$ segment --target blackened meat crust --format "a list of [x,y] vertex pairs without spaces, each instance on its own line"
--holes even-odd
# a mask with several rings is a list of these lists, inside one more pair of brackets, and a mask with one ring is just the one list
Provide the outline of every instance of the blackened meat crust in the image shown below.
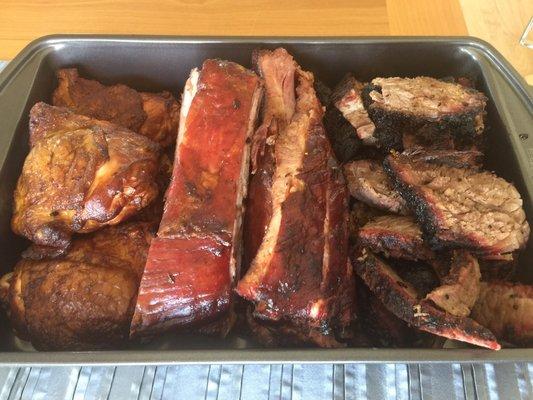
[[420,115],[391,110],[376,106],[370,95],[373,91],[381,93],[381,86],[370,83],[365,86],[362,92],[363,103],[376,127],[374,135],[381,146],[384,150],[403,150],[403,134],[410,134],[415,135],[419,144],[430,146],[434,148],[444,148],[469,149],[480,143],[479,126],[479,120],[482,116],[483,109],[467,109],[463,112],[459,112],[441,115],[438,119],[429,119]]
[[491,332],[471,319],[453,316],[435,308],[427,301],[417,299],[416,292],[413,287],[403,280],[383,261],[371,253],[363,249],[355,254],[353,260],[356,271],[370,289],[384,304],[395,315],[412,325],[422,330],[451,339],[458,340],[495,350],[499,350],[500,346]]

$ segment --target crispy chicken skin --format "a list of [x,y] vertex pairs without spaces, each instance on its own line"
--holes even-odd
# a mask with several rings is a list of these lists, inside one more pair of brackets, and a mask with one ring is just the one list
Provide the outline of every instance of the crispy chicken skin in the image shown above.
[[25,161],[14,195],[13,231],[29,239],[38,245],[29,255],[37,256],[43,248],[52,251],[63,250],[68,247],[72,233],[87,233],[108,225],[115,225],[141,210],[156,198],[159,189],[155,180],[158,169],[159,146],[145,137],[113,124],[74,114],[65,108],[54,107],[39,102],[32,109],[30,115],[30,152]]
[[10,315],[14,330],[23,339],[30,340],[37,350],[86,350],[115,347],[127,339],[139,283],[152,236],[153,224],[136,222],[106,228],[92,234],[79,237],[63,257],[38,261],[23,259],[17,264],[13,272],[6,275],[0,280],[0,299]]
[[53,95],[53,105],[70,108],[79,114],[98,119],[112,122],[144,135],[163,146],[173,145],[178,131],[180,106],[170,92],[153,93],[138,92],[123,84],[108,86],[103,85],[97,81],[80,78],[77,68],[70,68],[57,71],[58,86]]

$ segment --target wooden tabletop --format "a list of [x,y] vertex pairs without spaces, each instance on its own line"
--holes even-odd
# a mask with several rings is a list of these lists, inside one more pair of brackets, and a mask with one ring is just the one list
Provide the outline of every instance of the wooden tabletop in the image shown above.
[[32,40],[46,34],[59,33],[156,34],[167,35],[234,35],[257,36],[270,35],[319,36],[352,35],[356,36],[383,35],[470,35],[481,37],[496,46],[524,76],[533,74],[533,51],[518,45],[518,40],[529,19],[533,14],[533,2],[529,0],[295,0],[187,0],[175,1],[121,0],[117,1],[105,0],[35,0],[31,1],[0,0],[0,59],[11,59]]

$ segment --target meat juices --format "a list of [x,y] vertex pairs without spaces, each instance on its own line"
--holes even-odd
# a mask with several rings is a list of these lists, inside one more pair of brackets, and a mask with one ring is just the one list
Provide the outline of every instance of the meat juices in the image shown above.
[[218,60],[206,60],[201,70],[193,69],[184,91],[172,179],[166,195],[165,209],[157,237],[152,242],[141,283],[131,329],[131,336],[148,336],[173,327],[197,328],[213,322],[222,322],[218,330],[224,335],[231,325],[232,293],[234,282],[240,270],[243,201],[246,191],[249,168],[249,144],[260,103],[262,88],[260,80],[254,73],[235,63]]
[[347,191],[342,172],[333,156],[322,122],[323,109],[315,94],[312,74],[302,70],[285,50],[280,48],[274,51],[261,51],[255,54],[255,60],[266,85],[266,98],[262,125],[254,134],[253,164],[248,207],[246,216],[247,235],[260,239],[247,244],[247,259],[252,260],[249,269],[237,286],[237,293],[254,304],[253,318],[267,330],[273,338],[270,343],[310,342],[323,346],[338,346],[334,332],[350,324],[353,289],[352,269],[347,257],[348,236],[347,225],[348,220]]

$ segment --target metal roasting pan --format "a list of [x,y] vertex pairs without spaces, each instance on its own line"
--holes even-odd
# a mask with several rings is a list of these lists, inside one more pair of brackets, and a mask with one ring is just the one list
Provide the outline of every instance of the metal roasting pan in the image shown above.
[[[486,42],[470,37],[363,37],[301,38],[176,37],[56,35],[38,39],[27,46],[0,74],[0,272],[4,273],[12,269],[22,250],[29,244],[11,232],[10,225],[13,191],[28,149],[28,112],[37,101],[50,101],[52,92],[56,85],[55,71],[62,67],[77,66],[83,76],[91,77],[107,84],[121,82],[140,90],[155,91],[166,89],[179,96],[191,69],[207,58],[223,58],[249,66],[252,50],[259,47],[270,48],[284,46],[304,68],[313,71],[318,78],[332,86],[350,71],[363,81],[378,76],[406,76],[427,75],[435,77],[466,76],[474,80],[477,88],[483,91],[490,99],[487,106],[487,167],[506,179],[515,183],[523,198],[528,220],[533,223],[533,103],[531,93],[525,82],[502,56]],[[192,335],[167,335],[148,345],[132,344],[125,350],[88,352],[36,352],[27,344],[15,338],[3,315],[0,319],[0,365],[140,364],[219,363],[267,363],[290,362],[304,363],[387,362],[411,363],[426,362],[468,362],[533,361],[533,349],[506,349],[496,352],[475,348],[433,349],[385,349],[351,348],[337,349],[291,348],[262,349],[235,334],[223,340]],[[520,260],[520,281],[533,283],[533,240],[530,241]]]

